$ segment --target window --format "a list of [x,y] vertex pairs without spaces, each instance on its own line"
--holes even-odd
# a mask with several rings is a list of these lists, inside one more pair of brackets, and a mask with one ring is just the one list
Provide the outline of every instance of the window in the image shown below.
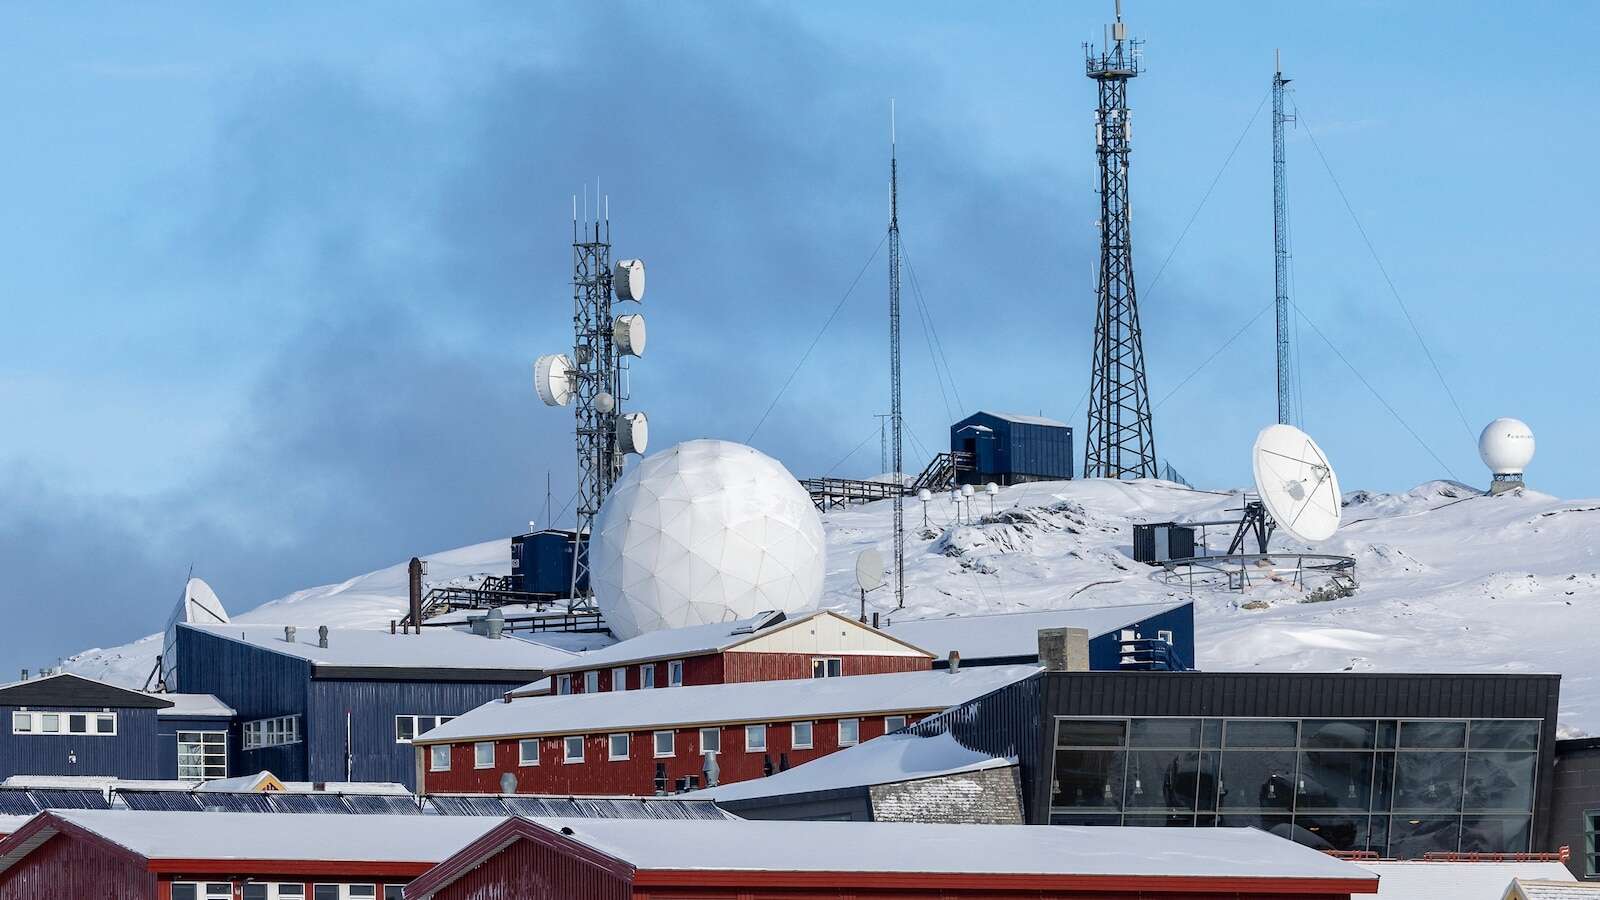
[[313,886],[313,900],[340,900],[341,886],[336,884],[318,884]]
[[474,768],[479,769],[493,768],[495,760],[495,742],[491,741],[474,742]]
[[315,884],[313,888],[313,895],[312,900],[374,900],[377,896],[377,884]]
[[842,719],[838,721],[839,746],[850,746],[859,743],[859,719]]
[[291,715],[243,723],[242,729],[244,750],[298,743],[301,739],[300,730],[300,715]]
[[650,689],[656,687],[656,671],[657,667],[654,663],[646,664],[640,666],[640,680],[642,689]]
[[616,667],[611,670],[611,691],[627,691],[627,667]]
[[699,747],[702,754],[706,752],[720,753],[720,746],[721,728],[702,728],[699,732]]
[[242,886],[243,900],[302,900],[305,896],[305,888],[303,883],[250,882]]
[[609,760],[625,760],[629,758],[630,735],[626,733],[610,734],[608,741]]
[[1174,635],[1172,630],[1158,630],[1158,640],[1170,645],[1174,644]]
[[1586,875],[1592,877],[1600,874],[1600,847],[1597,847],[1597,833],[1600,833],[1600,810],[1586,810],[1583,814],[1585,844],[1583,849]]
[[174,882],[171,887],[171,894],[172,900],[232,900],[232,882]]
[[395,720],[395,734],[397,743],[408,743],[414,738],[422,735],[434,728],[452,720],[454,716],[402,715],[396,715]]
[[575,763],[582,763],[584,759],[584,740],[582,736],[568,736],[563,739],[563,762],[568,764]]
[[684,683],[684,661],[680,660],[668,661],[668,686],[673,687],[682,686]]
[[794,749],[809,749],[813,747],[813,722],[793,722],[792,729],[792,745]]
[[403,900],[403,885],[386,885],[384,889],[384,900]]
[[675,755],[675,731],[656,731],[653,736],[655,758],[671,757]]
[[842,662],[840,658],[812,658],[813,678],[838,677],[842,675]]
[[367,900],[367,898],[376,898],[377,894],[377,886],[374,884],[353,884],[346,886],[346,897],[352,900]]
[[573,689],[572,674],[562,674],[557,677],[556,684],[556,693],[559,695],[569,695],[573,693]]
[[96,714],[14,711],[12,721],[13,734],[59,734],[113,736],[117,734],[117,713],[100,713]]
[[599,674],[598,670],[592,670],[584,673],[584,692],[589,693],[595,693],[599,691]]
[[438,744],[429,746],[430,771],[449,771],[451,767],[451,747],[447,744]]
[[745,744],[747,752],[754,752],[765,751],[767,747],[766,738],[767,727],[764,723],[759,725],[745,725]]
[[886,733],[897,731],[907,726],[907,717],[903,715],[897,715],[895,716],[886,716],[884,720]]
[[189,732],[179,731],[177,735],[177,778],[187,780],[209,780],[227,777],[227,749],[225,732]]
[[540,758],[539,753],[539,739],[524,739],[519,741],[519,766],[534,766],[539,765]]

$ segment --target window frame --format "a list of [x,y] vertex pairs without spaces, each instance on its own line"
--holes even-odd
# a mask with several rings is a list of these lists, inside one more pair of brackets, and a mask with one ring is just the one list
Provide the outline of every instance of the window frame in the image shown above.
[[248,893],[252,887],[262,888],[265,892],[266,900],[306,900],[305,882],[250,881],[241,885],[241,896],[249,900]]
[[[228,735],[227,731],[207,730],[195,730],[175,732],[176,758],[176,777],[180,780],[191,781],[204,781],[228,777]],[[186,775],[184,760],[186,744],[198,747],[199,765],[199,774]],[[220,752],[220,765],[207,761],[211,757],[218,756]],[[208,751],[208,745],[215,746],[220,743],[220,751]],[[206,741],[207,738],[218,738],[217,742]]]
[[556,694],[559,696],[571,695],[573,692],[573,678],[570,673],[558,675],[556,681]]
[[611,691],[616,692],[624,692],[628,690],[627,683],[628,666],[620,666],[611,668]]
[[680,659],[668,661],[668,672],[667,687],[680,687],[684,685],[685,681],[685,661]]
[[[796,721],[791,724],[791,749],[814,749],[815,723],[811,721]],[[799,730],[803,725],[806,735],[804,742],[802,744]]]
[[599,693],[599,670],[588,670],[583,673],[583,693]]
[[[518,765],[522,767],[540,766],[540,758],[542,748],[540,738],[527,738],[518,740]],[[526,752],[530,744],[534,750],[531,759]]]
[[[186,880],[172,882],[170,886],[171,893],[175,896],[179,887],[193,887],[195,900],[232,900],[233,894],[233,885],[231,881],[195,881]],[[211,889],[226,887],[226,892]]]
[[[416,714],[397,714],[395,718],[395,743],[400,744],[409,744],[428,731],[443,725],[452,720],[456,716]],[[408,720],[411,727],[411,738],[400,738],[400,724],[402,720]],[[431,723],[428,728],[423,728],[422,724],[425,719]]]
[[[607,734],[607,761],[625,761],[629,759],[631,754],[631,732],[620,732]],[[623,742],[622,752],[620,755],[616,752],[618,738]]]
[[[658,730],[652,733],[652,743],[653,757],[658,759],[675,757],[675,750],[676,730]],[[667,741],[667,752],[663,753],[661,749],[661,741],[664,736]]]
[[[811,658],[812,664],[812,679],[842,677],[842,657],[819,656]],[[818,674],[820,666],[821,674]]]
[[657,668],[655,663],[648,663],[639,665],[640,675],[641,689],[652,689],[656,687],[656,678]]
[[[563,764],[584,764],[586,753],[586,741],[583,735],[570,735],[562,737],[563,747]],[[574,740],[578,749],[578,754],[575,758],[571,752]]]
[[[744,743],[746,752],[766,752],[768,748],[768,726],[764,723],[746,724],[744,728]],[[751,738],[753,733],[760,735],[760,744],[756,747]]]
[[[430,772],[447,772],[451,770],[452,744],[434,744],[429,746],[429,756],[428,763]],[[442,758],[443,764],[439,764]]]
[[[46,735],[84,737],[117,737],[120,729],[120,718],[117,712],[108,710],[77,712],[54,710],[37,710],[19,709],[12,712],[11,734],[29,736]],[[82,720],[83,730],[72,730],[73,719]],[[101,723],[109,720],[111,727],[109,731],[99,730]],[[55,726],[50,729],[44,728],[47,721]],[[27,727],[19,728],[19,723],[27,722]]]
[[1584,849],[1584,869],[1586,877],[1593,877],[1600,874],[1600,838],[1600,808],[1592,808],[1583,810],[1582,817],[1583,831],[1585,844]]
[[[899,715],[886,715],[884,718],[885,734],[890,733],[905,728],[909,723],[909,717],[900,713]],[[898,725],[893,724],[894,720],[899,720]]]
[[[721,745],[722,729],[719,727],[708,727],[698,729],[697,746],[698,752],[702,755],[709,750],[719,755],[721,754]],[[715,735],[715,740],[716,746],[713,748],[707,748],[705,738],[708,733]]]
[[[473,741],[473,766],[475,770],[493,769],[495,765],[497,741]],[[488,763],[483,762],[483,751],[487,748],[488,754]]]
[[[842,718],[837,720],[838,736],[838,745],[842,747],[859,745],[860,741],[860,718]],[[849,740],[845,738],[844,729],[846,723],[850,723],[853,733]]]
[[244,722],[241,726],[241,751],[247,751],[300,743],[304,740],[300,714],[283,715]]

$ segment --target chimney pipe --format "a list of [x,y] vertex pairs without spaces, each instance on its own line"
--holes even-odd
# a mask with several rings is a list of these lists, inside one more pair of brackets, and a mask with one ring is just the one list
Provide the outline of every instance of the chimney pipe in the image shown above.
[[872,620],[871,624],[874,629],[878,629],[880,626],[880,613],[875,610],[872,614]]
[[29,669],[25,668],[21,668],[21,680],[25,681],[29,680]]
[[318,635],[319,647],[325,649],[329,647],[329,629],[327,625],[319,626]]
[[295,643],[297,628],[293,625],[284,627],[284,640],[289,643]]
[[397,621],[392,619],[389,624],[391,636],[397,634]]
[[485,619],[485,636],[491,639],[501,639],[505,624],[504,613],[497,607],[490,610]]
[[948,661],[947,665],[948,671],[952,674],[958,673],[960,666],[960,653],[956,650],[951,650],[948,655]]
[[411,623],[420,635],[422,614],[422,584],[423,564],[419,558],[414,557],[409,561],[408,570],[409,617]]
[[704,780],[707,787],[719,786],[720,768],[716,760],[717,755],[716,751],[708,750],[703,753],[704,761],[703,768]]

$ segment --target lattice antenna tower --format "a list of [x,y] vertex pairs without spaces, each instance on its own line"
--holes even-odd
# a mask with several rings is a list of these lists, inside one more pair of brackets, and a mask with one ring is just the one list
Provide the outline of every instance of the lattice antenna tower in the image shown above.
[[1294,116],[1285,114],[1285,95],[1290,79],[1284,78],[1281,69],[1281,56],[1275,50],[1275,72],[1272,83],[1273,116],[1272,125],[1273,155],[1273,195],[1274,217],[1277,395],[1278,423],[1293,424],[1294,412],[1294,386],[1289,299],[1289,273],[1290,259],[1286,183],[1285,124],[1294,121]]
[[900,232],[898,223],[897,162],[894,103],[891,98],[891,151],[890,212],[888,240],[889,248],[889,307],[891,405],[890,419],[892,467],[895,489],[893,496],[893,531],[896,608],[904,608],[905,575],[904,571],[905,539],[904,528],[903,425],[901,365],[901,265]]
[[1126,92],[1128,81],[1140,73],[1141,42],[1129,39],[1117,0],[1115,22],[1107,27],[1104,47],[1099,50],[1085,43],[1086,75],[1097,83],[1096,139],[1099,174],[1101,252],[1097,288],[1097,307],[1084,471],[1086,477],[1157,477],[1157,469],[1152,420],[1138,312],[1131,252],[1131,212],[1128,175],[1131,132]]

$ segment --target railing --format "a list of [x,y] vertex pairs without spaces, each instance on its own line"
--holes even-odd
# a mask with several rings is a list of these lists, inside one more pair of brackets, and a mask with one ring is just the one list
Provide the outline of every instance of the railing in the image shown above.
[[1188,671],[1192,669],[1192,665],[1182,658],[1175,646],[1163,639],[1146,639],[1121,640],[1119,650],[1119,668],[1125,670],[1150,671]]

